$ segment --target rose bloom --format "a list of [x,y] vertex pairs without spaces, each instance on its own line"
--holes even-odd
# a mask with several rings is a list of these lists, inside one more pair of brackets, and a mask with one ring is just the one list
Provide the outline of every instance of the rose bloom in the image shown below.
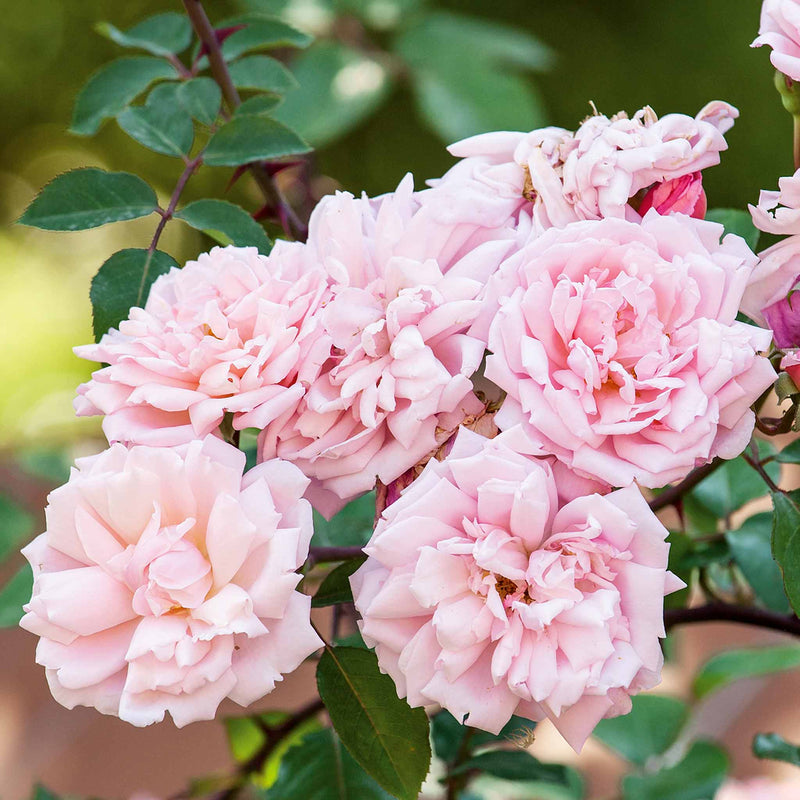
[[310,625],[310,598],[294,590],[301,577],[296,571],[306,558],[312,531],[311,507],[301,497],[309,481],[293,465],[275,460],[244,473],[245,454],[211,436],[176,449],[116,444],[98,455],[78,460],[68,483],[51,493],[46,511],[47,529],[22,551],[33,567],[35,587],[20,626],[40,636],[36,659],[44,668],[54,699],[69,708],[85,704],[141,727],[162,720],[168,710],[177,726],[212,718],[225,696],[244,706],[263,696],[322,644]]
[[563,501],[547,460],[528,458],[509,448],[507,434],[491,440],[462,428],[447,459],[430,461],[420,476],[382,516],[365,550],[370,558],[350,579],[364,641],[377,652],[379,664],[412,707],[438,703],[467,724],[497,734],[513,713],[534,720],[549,718],[577,751],[600,719],[630,711],[630,695],[658,684],[663,660],[658,638],[663,636],[663,597],[683,584],[667,571],[667,533],[635,487]]
[[776,378],[769,361],[757,353],[769,346],[771,332],[735,321],[743,291],[756,259],[741,238],[729,235],[719,244],[723,226],[681,215],[661,217],[651,209],[640,224],[613,219],[581,222],[533,238],[503,264],[489,289],[500,305],[496,313],[488,300],[481,325],[489,325],[486,376],[508,394],[494,421],[502,431],[516,426],[544,454],[553,454],[577,473],[619,487],[634,481],[656,488],[683,478],[691,469],[717,456],[733,458],[745,448],[755,423],[750,406]]
[[110,441],[168,446],[200,438],[217,429],[226,413],[232,414],[233,428],[262,427],[295,405],[316,376],[321,363],[328,357],[331,343],[322,336],[315,317],[328,289],[324,275],[318,270],[298,271],[300,245],[277,243],[270,256],[259,255],[255,248],[215,248],[180,269],[174,268],[154,282],[144,308],[131,308],[130,317],[104,336],[99,343],[74,349],[80,357],[108,364],[77,390],[76,410],[79,415],[106,414],[102,427]]
[[377,478],[388,485],[439,445],[467,416],[484,408],[473,393],[470,377],[479,367],[484,353],[484,341],[465,333],[482,306],[478,296],[508,249],[508,242],[487,242],[445,269],[437,259],[437,230],[426,236],[427,220],[417,218],[412,184],[406,179],[396,193],[372,200],[341,193],[322,200],[312,216],[305,256],[310,266],[322,266],[331,278],[332,296],[320,313],[320,324],[333,343],[332,354],[296,409],[267,426],[260,438],[259,458],[281,457],[296,463],[313,481],[307,497],[326,517],[333,514],[354,497],[373,488]]
[[498,132],[479,135],[450,146],[449,151],[462,160],[440,179],[430,182],[432,188],[418,195],[419,204],[442,224],[472,226],[486,239],[492,234],[505,235],[526,217],[531,217],[534,229],[541,232],[551,227],[562,227],[576,220],[619,217],[637,221],[640,216],[629,201],[640,192],[649,189],[642,203],[642,215],[652,206],[661,213],[678,212],[702,216],[706,210],[700,171],[719,162],[719,153],[727,147],[724,136],[739,112],[727,103],[713,100],[694,117],[672,113],[659,119],[648,106],[629,118],[623,111],[611,118],[598,114],[588,117],[575,133],[552,126],[527,133]]
[[800,390],[800,349],[790,349],[783,357],[780,365],[782,370],[789,374],[796,387]]
[[800,80],[800,3],[796,0],[764,0],[761,12],[759,35],[752,43],[752,47],[768,46],[772,49],[770,60],[775,68],[795,81]]

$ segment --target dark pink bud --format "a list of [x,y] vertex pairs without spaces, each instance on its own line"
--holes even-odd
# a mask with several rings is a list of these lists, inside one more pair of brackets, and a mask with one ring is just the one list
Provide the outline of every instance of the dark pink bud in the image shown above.
[[700,171],[656,184],[647,192],[642,200],[639,210],[640,215],[644,215],[650,208],[654,208],[659,214],[664,215],[671,213],[681,213],[700,219],[704,218],[707,207],[706,197],[702,184],[702,177]]
[[797,290],[792,290],[787,296],[764,309],[763,313],[768,325],[772,330],[775,343],[780,349],[795,348],[800,347],[800,297]]

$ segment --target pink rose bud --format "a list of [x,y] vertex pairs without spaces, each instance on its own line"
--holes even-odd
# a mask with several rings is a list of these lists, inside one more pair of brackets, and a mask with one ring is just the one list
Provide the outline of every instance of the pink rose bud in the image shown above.
[[775,343],[781,349],[800,347],[800,301],[796,294],[788,294],[786,297],[765,308],[763,312],[769,326],[772,330]]
[[800,389],[800,349],[793,349],[786,353],[781,362],[781,367],[790,377],[796,386]]
[[672,213],[682,213],[700,219],[704,218],[707,207],[706,197],[702,184],[702,172],[697,172],[656,184],[648,190],[643,199],[638,212],[643,216],[652,207],[661,215]]

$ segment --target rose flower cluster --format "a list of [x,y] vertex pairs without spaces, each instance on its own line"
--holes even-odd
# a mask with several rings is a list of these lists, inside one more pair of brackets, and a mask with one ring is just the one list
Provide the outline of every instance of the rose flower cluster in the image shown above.
[[[758,259],[741,239],[706,219],[702,171],[718,163],[737,110],[714,101],[693,117],[677,114],[592,115],[575,132],[558,128],[481,135],[451,146],[458,161],[443,177],[416,191],[409,175],[394,192],[375,198],[340,193],[324,198],[312,214],[307,243],[278,241],[267,257],[252,249],[218,248],[157,279],[144,306],[78,355],[103,364],[78,391],[77,414],[101,414],[110,450],[78,461],[69,482],[51,494],[45,532],[25,549],[36,580],[21,626],[41,636],[37,656],[57,700],[69,707],[85,704],[143,726],[171,714],[177,725],[211,717],[226,696],[245,706],[262,696],[322,644],[309,621],[309,597],[297,591],[312,535],[311,506],[327,517],[377,485],[387,489],[365,563],[350,579],[363,637],[410,706],[442,706],[466,724],[497,733],[513,714],[552,721],[577,750],[601,718],[628,712],[631,696],[660,682],[664,596],[683,584],[667,570],[667,534],[638,489],[674,483],[715,457],[735,458],[748,443],[755,423],[751,405],[776,379],[766,352],[772,339],[800,344],[787,293],[800,269],[800,176],[786,180],[753,211],[763,228],[792,235]],[[245,472],[236,431],[258,429],[258,465]]]

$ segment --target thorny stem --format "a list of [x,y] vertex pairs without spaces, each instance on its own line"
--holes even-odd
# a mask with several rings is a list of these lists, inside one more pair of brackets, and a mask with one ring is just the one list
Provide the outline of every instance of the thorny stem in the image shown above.
[[694,470],[681,482],[666,489],[655,497],[649,503],[650,507],[654,512],[662,509],[670,505],[675,505],[680,502],[683,495],[711,474],[723,464],[724,460],[716,457],[713,461]]
[[764,468],[761,462],[756,444],[753,440],[751,443],[751,455],[748,455],[746,452],[742,454],[742,458],[755,470],[756,470],[772,492],[783,492],[774,481],[773,481]]
[[202,152],[194,158],[188,161],[183,172],[177,182],[166,210],[158,209],[161,216],[148,250],[151,255],[156,249],[158,242],[167,222],[171,219],[176,209],[181,195],[188,181],[192,175],[202,163]]
[[[183,4],[195,31],[208,52],[209,63],[214,79],[219,85],[226,103],[232,112],[242,103],[229,71],[214,30],[205,12],[201,0],[183,0]],[[307,235],[307,229],[290,205],[285,199],[275,181],[259,163],[251,163],[248,167],[265,197],[267,204],[275,210],[287,236],[301,240]]]
[[782,632],[796,636],[800,636],[800,619],[793,615],[783,615],[760,608],[743,606],[725,603],[716,602],[705,605],[691,608],[667,609],[664,614],[665,627],[668,631],[673,627],[677,625],[714,621],[744,624]]
[[452,762],[448,764],[448,774],[446,780],[446,800],[456,800],[458,795],[464,788],[469,774],[463,773],[456,775],[450,774],[452,770],[467,760],[470,752],[470,742],[477,729],[472,728],[467,728],[458,749],[457,753]]

